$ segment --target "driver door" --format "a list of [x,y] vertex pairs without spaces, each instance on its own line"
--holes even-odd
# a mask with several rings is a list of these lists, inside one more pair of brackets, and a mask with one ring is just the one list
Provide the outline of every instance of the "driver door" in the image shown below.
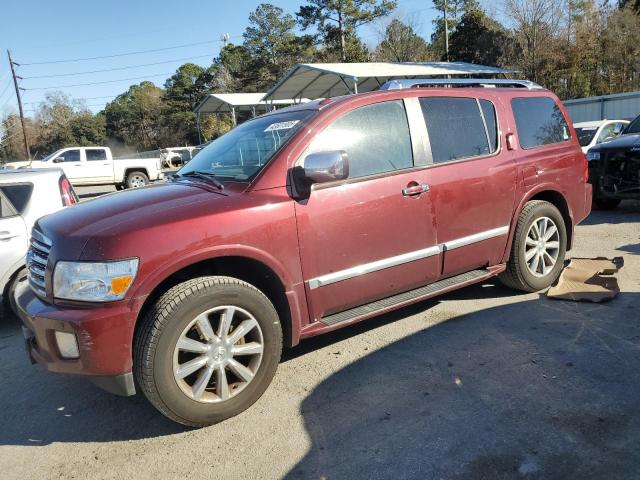
[[62,168],[65,174],[72,184],[80,184],[85,180],[86,174],[83,161],[82,161],[80,149],[70,149],[62,152],[54,159],[55,164],[54,166]]
[[348,156],[349,174],[346,180],[314,185],[308,198],[295,204],[302,266],[311,318],[315,320],[431,283],[439,277],[441,257],[436,240],[432,207],[426,185],[422,191],[424,170],[415,170],[414,155],[404,101],[386,101],[357,108],[339,117],[313,140],[305,155],[326,151],[344,151]]

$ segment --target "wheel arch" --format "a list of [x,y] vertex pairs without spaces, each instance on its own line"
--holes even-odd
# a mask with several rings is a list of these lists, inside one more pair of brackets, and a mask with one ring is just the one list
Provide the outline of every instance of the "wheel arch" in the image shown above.
[[524,196],[517,208],[512,219],[509,236],[505,252],[504,251],[503,262],[507,261],[509,257],[517,223],[523,209],[526,204],[533,200],[541,200],[546,201],[554,205],[559,210],[563,217],[565,224],[567,235],[567,251],[571,250],[574,234],[574,227],[573,216],[568,203],[564,194],[556,188],[541,186]]
[[292,319],[293,307],[288,297],[285,284],[275,270],[264,262],[248,256],[238,255],[230,255],[207,258],[199,260],[182,267],[166,276],[154,286],[139,309],[133,334],[134,340],[137,335],[141,319],[158,299],[163,294],[174,286],[185,281],[202,276],[218,275],[232,277],[245,281],[260,290],[272,303],[278,314],[283,331],[283,337],[285,346],[289,347],[295,344],[299,335],[293,328],[294,323]]

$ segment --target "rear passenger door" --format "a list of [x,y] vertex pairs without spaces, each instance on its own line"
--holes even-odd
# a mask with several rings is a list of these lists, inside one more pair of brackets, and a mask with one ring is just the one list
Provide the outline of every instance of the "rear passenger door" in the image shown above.
[[475,98],[447,96],[420,97],[420,102],[433,164],[427,170],[427,180],[430,187],[429,196],[435,210],[438,243],[444,251],[442,276],[447,277],[500,262],[505,249],[514,208],[516,181],[516,169],[512,155],[504,146],[501,137],[502,105],[489,98]]
[[[343,114],[317,135],[303,156],[316,152],[342,150],[348,155],[349,177],[345,180],[315,185],[308,198],[295,204],[301,259],[311,319],[318,320],[323,317],[421,286],[437,279],[440,268],[440,253],[436,243],[433,214],[428,192],[422,190],[424,171],[415,167],[416,163],[424,162],[424,150],[415,160],[404,101],[399,100],[382,102],[360,107]],[[419,107],[414,105],[413,115],[419,115]]]

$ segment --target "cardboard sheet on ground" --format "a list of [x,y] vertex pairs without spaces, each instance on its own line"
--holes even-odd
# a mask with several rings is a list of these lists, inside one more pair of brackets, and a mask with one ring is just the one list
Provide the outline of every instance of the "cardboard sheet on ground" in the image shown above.
[[603,302],[613,298],[620,292],[617,279],[614,275],[624,264],[622,256],[611,259],[600,257],[595,259],[579,258],[573,258],[563,271],[556,285],[551,287],[546,294],[549,298],[578,301]]

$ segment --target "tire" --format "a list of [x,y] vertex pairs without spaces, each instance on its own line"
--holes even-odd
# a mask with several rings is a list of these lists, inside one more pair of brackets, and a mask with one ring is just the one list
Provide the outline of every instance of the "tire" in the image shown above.
[[[564,266],[567,242],[566,226],[561,213],[554,205],[545,201],[535,200],[527,203],[523,208],[517,223],[509,260],[508,261],[506,270],[498,276],[502,283],[511,288],[527,292],[533,292],[545,289],[552,285],[557,279]],[[556,232],[550,238],[538,245],[531,239],[530,234],[535,237],[536,228],[540,230],[540,222],[550,226],[549,219],[556,226]],[[544,250],[548,253],[539,258],[537,264],[535,257]],[[533,250],[534,256],[528,261],[526,256]],[[544,259],[544,265],[539,264],[540,259]],[[552,228],[547,227],[547,232],[553,232]],[[555,256],[555,261],[553,264],[550,259]],[[530,243],[526,243],[529,236]],[[535,266],[535,273],[531,267]]]
[[613,210],[621,203],[621,199],[617,199],[598,197],[594,197],[592,202],[594,207],[600,210]]
[[[164,415],[174,421],[187,426],[200,427],[217,423],[239,414],[260,398],[272,380],[278,365],[282,349],[282,331],[276,310],[266,296],[252,285],[232,277],[210,276],[193,279],[175,286],[162,295],[140,323],[134,346],[134,374],[140,388],[148,400]],[[230,343],[208,342],[198,320],[204,317],[213,330],[208,333],[223,339],[222,324],[230,306],[235,308],[232,318],[232,328],[228,335]],[[194,341],[209,345],[206,353],[193,353],[178,348],[178,341]],[[251,372],[254,376],[245,383],[237,372],[245,373],[224,360],[217,361],[224,355],[230,356]],[[262,342],[262,352],[235,356],[231,352],[238,348],[254,346]],[[206,362],[191,374],[179,378],[179,371],[189,371],[187,363],[204,357]],[[232,339],[241,324],[253,321],[257,322],[237,343]],[[226,383],[218,380],[221,369],[228,386],[227,399],[223,400],[225,393],[219,388]],[[197,385],[208,369],[213,369],[210,379],[202,382],[203,388],[198,390]]]
[[6,296],[4,299],[4,304],[5,312],[10,312],[18,318],[18,309],[15,300],[14,295],[18,284],[22,281],[26,281],[27,272],[26,267],[23,267],[13,276],[9,284],[6,289]]
[[149,184],[149,179],[147,175],[143,172],[139,171],[132,171],[127,174],[126,181],[126,188],[138,188]]

